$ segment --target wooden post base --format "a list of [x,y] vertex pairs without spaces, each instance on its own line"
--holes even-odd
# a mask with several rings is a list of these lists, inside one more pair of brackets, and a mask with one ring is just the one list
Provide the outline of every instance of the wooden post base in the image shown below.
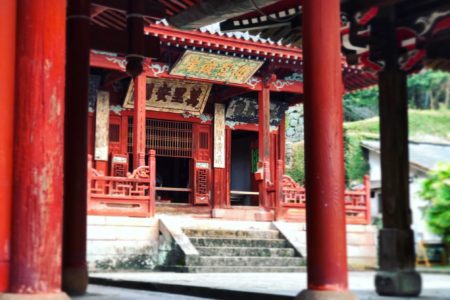
[[421,289],[422,283],[420,274],[414,270],[400,270],[396,271],[378,271],[375,277],[375,282],[376,292],[381,296],[409,297],[417,297],[421,293]]
[[0,294],[0,300],[70,300],[70,298],[65,293],[61,292],[57,293],[39,294],[16,294],[8,293]]
[[299,293],[295,299],[296,300],[358,300],[357,296],[353,293],[349,291],[326,291],[308,290],[304,290]]
[[88,284],[88,271],[86,265],[85,267],[75,268],[63,268],[62,287],[65,292],[72,296],[84,295],[86,293]]

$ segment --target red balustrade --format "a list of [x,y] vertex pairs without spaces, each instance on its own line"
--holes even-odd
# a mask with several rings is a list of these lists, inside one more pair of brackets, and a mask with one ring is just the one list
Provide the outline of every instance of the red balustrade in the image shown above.
[[[352,190],[346,190],[344,198],[345,204],[345,210],[348,224],[371,224],[370,199],[370,177],[365,175],[363,188]],[[287,175],[283,175],[281,181],[282,191],[280,199],[281,202],[279,206],[281,210],[285,210],[284,214],[289,213],[289,209],[306,209],[306,197],[305,188],[297,183],[290,177]]]
[[88,187],[88,214],[93,215],[121,216],[138,217],[150,217],[154,215],[155,211],[155,152],[151,150],[149,156],[149,166],[141,166],[134,170],[134,172],[126,177],[110,176],[104,176],[92,168],[91,161],[89,158],[88,179],[89,184]]

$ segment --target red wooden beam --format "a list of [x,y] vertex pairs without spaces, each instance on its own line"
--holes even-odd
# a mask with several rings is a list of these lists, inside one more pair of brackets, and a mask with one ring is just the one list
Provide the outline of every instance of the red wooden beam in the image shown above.
[[104,81],[103,79],[102,89],[107,90],[112,86],[115,82],[127,77],[129,77],[129,75],[123,72],[118,72],[120,71],[113,70],[106,75]]
[[264,42],[256,42],[251,39],[247,40],[216,34],[204,33],[200,31],[185,31],[177,29],[161,24],[153,24],[145,28],[145,31],[150,34],[160,37],[164,42],[166,39],[179,42],[183,45],[195,46],[204,45],[205,48],[212,49],[220,49],[225,51],[236,52],[240,51],[248,54],[246,55],[254,54],[252,55],[264,56],[272,58],[281,58],[291,60],[298,60],[302,58],[302,52],[299,48],[280,45],[274,43]]
[[222,90],[221,90],[214,95],[214,98],[216,102],[222,102],[238,96],[250,92],[246,89],[229,87],[229,88]]
[[[126,54],[128,53],[128,33],[124,31],[92,25],[90,34],[91,36],[90,42],[91,44],[91,49],[95,50],[111,52],[111,53]],[[160,47],[159,38],[152,36],[144,35],[144,56],[151,58],[158,58],[160,55]]]
[[[99,53],[91,52],[90,61],[91,66],[96,67],[113,70],[117,70],[125,72],[126,60],[125,58],[118,56],[110,56]],[[147,77],[157,78],[178,79],[187,79],[184,77],[169,74],[170,65],[164,63],[145,60],[144,63],[144,72]],[[269,87],[270,91],[277,92],[287,92],[297,94],[303,94],[303,83],[299,81],[281,80],[276,80],[270,83]],[[258,91],[262,89],[262,78],[258,76],[253,76],[246,84],[225,83],[212,80],[189,78],[189,80],[210,83],[232,87],[241,88],[248,92],[249,91]]]
[[[91,6],[95,9],[109,9],[117,11],[123,12],[125,13],[128,9],[129,4],[129,0],[91,0]],[[146,0],[145,7],[144,16],[156,19],[160,19],[166,17],[167,15],[165,11],[167,9],[158,1],[150,1]]]
[[14,91],[16,31],[16,1],[12,0],[2,1],[2,7],[0,10],[0,36],[2,41],[0,44],[0,55],[4,60],[0,65],[0,98],[2,102],[2,108],[0,112],[0,145],[0,194],[2,198],[0,202],[0,246],[0,286],[0,293],[5,292],[8,286],[9,278],[10,245],[11,233],[12,194],[13,154],[13,130],[14,126],[13,122],[14,110]]
[[61,293],[61,260],[62,224],[64,128],[63,129],[64,105],[66,14],[66,2],[58,0],[37,1],[19,0],[17,4],[17,35],[22,40],[17,45],[15,112],[14,169],[14,207],[12,229],[10,285],[8,292],[20,294],[48,294],[44,297],[59,299],[64,299]]

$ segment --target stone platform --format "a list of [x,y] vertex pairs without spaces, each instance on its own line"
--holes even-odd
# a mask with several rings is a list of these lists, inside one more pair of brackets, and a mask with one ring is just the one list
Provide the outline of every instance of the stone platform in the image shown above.
[[[162,292],[175,293],[212,299],[263,299],[278,300],[293,299],[298,293],[306,287],[306,273],[209,273],[171,273],[149,272],[147,273],[91,273],[91,282],[124,287],[132,287],[147,290]],[[445,274],[423,274],[423,290],[420,297],[411,299],[444,300],[450,300],[450,275]],[[386,297],[380,297],[374,291],[374,272],[350,272],[349,277],[350,289],[357,295],[360,300],[393,300],[410,298]]]

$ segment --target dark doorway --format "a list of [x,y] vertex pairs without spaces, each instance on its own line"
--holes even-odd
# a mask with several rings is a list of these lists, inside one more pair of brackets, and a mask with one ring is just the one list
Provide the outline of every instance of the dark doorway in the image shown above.
[[254,178],[255,166],[253,162],[258,158],[254,156],[258,154],[258,136],[257,132],[236,130],[232,132],[231,151],[231,175],[230,182],[231,204],[234,205],[255,206],[259,205],[258,193],[258,186]]
[[186,189],[190,188],[189,171],[189,158],[167,157],[156,157],[156,184],[158,189],[157,192],[157,201],[172,203],[189,203],[189,194]]

